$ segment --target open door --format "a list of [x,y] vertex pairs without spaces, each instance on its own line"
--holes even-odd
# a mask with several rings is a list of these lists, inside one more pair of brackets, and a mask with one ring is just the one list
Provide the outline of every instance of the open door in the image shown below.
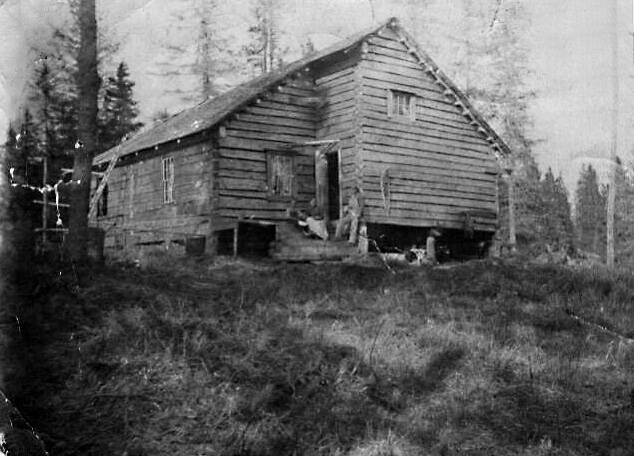
[[340,158],[339,150],[329,148],[315,152],[315,166],[316,202],[322,214],[329,220],[336,220],[340,218],[341,208],[340,173]]
[[328,220],[338,220],[341,216],[341,202],[340,179],[340,170],[339,149],[326,154],[327,163],[328,185]]

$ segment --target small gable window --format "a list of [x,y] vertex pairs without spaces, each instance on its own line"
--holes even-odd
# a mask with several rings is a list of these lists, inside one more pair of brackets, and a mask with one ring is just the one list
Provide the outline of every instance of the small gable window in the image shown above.
[[416,120],[416,100],[417,98],[415,94],[403,91],[395,90],[387,90],[387,113],[388,117],[405,118],[411,120]]
[[163,203],[165,204],[174,203],[174,162],[173,157],[167,157],[162,159],[162,173],[163,195]]
[[294,156],[290,152],[267,151],[267,168],[268,192],[270,197],[284,199],[291,199],[294,195],[295,180],[294,163]]

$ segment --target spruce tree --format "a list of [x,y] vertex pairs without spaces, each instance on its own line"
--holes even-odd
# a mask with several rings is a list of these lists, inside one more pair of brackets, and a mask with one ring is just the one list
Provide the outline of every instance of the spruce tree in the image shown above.
[[247,56],[247,60],[256,74],[266,73],[274,70],[278,68],[282,65],[284,52],[281,47],[281,32],[279,26],[279,5],[273,0],[255,0],[253,7],[253,25],[249,27],[249,31],[251,42],[243,48]]
[[572,219],[572,213],[568,193],[564,183],[563,178],[560,174],[555,181],[555,199],[554,203],[557,216],[557,226],[558,240],[560,249],[567,250],[569,251],[574,248],[574,225]]
[[596,171],[591,165],[583,166],[578,182],[576,192],[576,205],[575,218],[578,244],[581,249],[593,253],[602,254],[605,249],[605,235],[606,187],[600,188]]
[[121,62],[117,68],[116,75],[108,78],[105,84],[99,117],[100,121],[99,136],[99,150],[104,151],[116,145],[128,135],[136,131],[144,125],[136,119],[139,113],[136,102],[133,97],[133,88],[135,84],[130,78],[128,68],[125,62]]
[[622,265],[626,265],[630,267],[634,264],[634,177],[632,165],[625,166],[618,159],[616,173],[616,184],[617,186],[615,214],[615,240],[616,262]]
[[[529,149],[523,149],[514,157],[513,172],[513,176],[512,181],[514,185],[516,229],[517,235],[517,241],[520,247],[529,247],[539,243],[542,234],[539,228],[541,222],[543,207],[542,196],[540,186],[540,172],[534,159],[530,153]],[[508,209],[504,208],[505,213]]]
[[36,76],[30,101],[35,113],[35,118],[40,128],[39,141],[42,153],[49,159],[49,174],[52,180],[58,180],[61,168],[72,166],[72,151],[76,140],[77,126],[76,93],[74,81],[68,82],[75,75],[66,69],[51,66],[47,58],[36,70]]
[[216,0],[172,0],[168,13],[172,19],[163,44],[164,51],[155,62],[157,70],[150,73],[166,80],[164,93],[178,98],[177,103],[178,107],[188,107],[221,93],[223,88],[217,80],[223,76],[230,76],[234,80],[237,72],[235,49],[231,48],[233,41],[223,29],[228,29],[219,21],[221,4]]
[[17,144],[17,132],[14,128],[12,124],[10,124],[7,131],[7,136],[6,141],[4,145],[5,151],[5,164],[7,169],[15,167],[19,160],[19,152]]

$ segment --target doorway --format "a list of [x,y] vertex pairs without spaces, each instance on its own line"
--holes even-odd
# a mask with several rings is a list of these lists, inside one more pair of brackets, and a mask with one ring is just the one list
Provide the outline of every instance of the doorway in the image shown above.
[[339,150],[330,145],[324,149],[315,151],[315,200],[321,214],[328,220],[339,220],[341,211],[341,194],[340,187],[341,177],[340,154]]
[[328,183],[328,220],[337,220],[340,218],[341,204],[340,179],[340,168],[339,153],[338,149],[326,154]]

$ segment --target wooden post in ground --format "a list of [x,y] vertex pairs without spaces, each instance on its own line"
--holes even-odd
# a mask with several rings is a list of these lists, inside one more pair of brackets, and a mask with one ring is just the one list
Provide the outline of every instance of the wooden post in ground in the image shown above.
[[233,230],[233,257],[236,258],[238,254],[238,237],[239,221],[237,221]]
[[515,181],[512,170],[509,174],[509,243],[511,246],[511,251],[515,252],[517,244],[517,236],[515,230]]
[[328,163],[323,150],[318,148],[315,152],[315,175],[316,197],[316,203],[319,211],[326,220],[328,219],[329,210],[328,205]]
[[[42,193],[43,197],[42,214],[42,248],[46,248],[45,247],[47,240],[47,230],[48,208],[48,192],[45,190]],[[43,157],[43,188],[46,188],[48,177],[48,162],[47,157]]]

